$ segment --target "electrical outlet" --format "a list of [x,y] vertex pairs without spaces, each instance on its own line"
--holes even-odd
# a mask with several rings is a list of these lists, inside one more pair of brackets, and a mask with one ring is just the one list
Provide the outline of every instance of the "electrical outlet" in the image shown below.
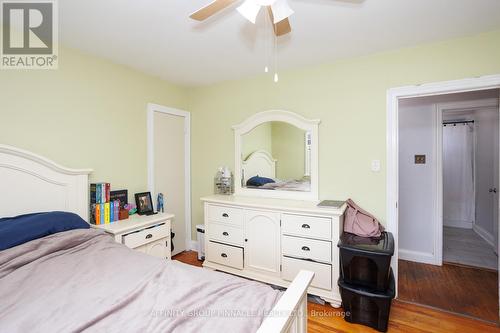
[[380,162],[380,160],[372,160],[371,165],[371,170],[374,172],[379,172],[381,167]]

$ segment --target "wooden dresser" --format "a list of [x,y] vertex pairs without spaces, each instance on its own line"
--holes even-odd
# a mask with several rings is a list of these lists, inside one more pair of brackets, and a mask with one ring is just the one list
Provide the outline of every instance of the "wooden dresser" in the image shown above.
[[342,303],[337,284],[339,273],[339,253],[337,243],[343,228],[343,220],[346,204],[338,209],[317,208],[315,202],[236,196],[213,195],[201,199],[204,203],[206,238],[205,246],[206,256],[204,267],[234,274],[264,282],[286,287],[301,269],[313,271],[315,276],[308,292],[321,298],[337,307]]

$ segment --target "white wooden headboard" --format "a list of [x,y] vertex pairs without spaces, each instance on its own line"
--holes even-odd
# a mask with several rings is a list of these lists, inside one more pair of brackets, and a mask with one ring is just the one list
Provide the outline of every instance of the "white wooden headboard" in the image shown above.
[[0,145],[0,218],[35,212],[58,211],[66,211],[76,213],[81,216],[84,220],[88,221],[89,207],[88,176],[93,170],[87,169],[69,169],[61,166],[45,158],[27,151],[5,145]]
[[257,150],[248,156],[248,158],[242,162],[242,168],[244,183],[245,184],[248,179],[255,176],[265,177],[274,179],[276,175],[276,164],[277,160],[273,158],[271,154],[265,150]]

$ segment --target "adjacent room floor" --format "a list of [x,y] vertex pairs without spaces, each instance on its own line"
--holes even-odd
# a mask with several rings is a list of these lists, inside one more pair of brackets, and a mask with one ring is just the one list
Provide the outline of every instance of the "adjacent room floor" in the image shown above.
[[405,301],[428,306],[497,323],[499,310],[498,305],[498,272],[493,270],[481,269],[474,268],[452,264],[445,264],[438,266],[399,260],[398,274],[399,278],[399,299]]
[[[467,332],[479,332],[484,333],[495,332],[499,332],[498,328],[495,324],[491,324],[461,316],[416,305],[398,301],[394,301],[391,312],[388,332],[397,333],[425,332],[432,333]],[[364,326],[347,323],[342,317],[342,309],[336,309],[328,305],[321,305],[309,302],[308,307],[309,314],[308,323],[308,332],[313,333],[324,333],[328,332],[349,333],[376,333],[377,331]],[[183,252],[172,259],[196,266],[201,266],[202,262],[197,260],[197,252]]]
[[464,265],[487,268],[497,270],[498,264],[498,258],[491,245],[478,235],[472,229],[468,229],[449,227],[444,227],[443,238],[443,261],[445,262],[458,263]]

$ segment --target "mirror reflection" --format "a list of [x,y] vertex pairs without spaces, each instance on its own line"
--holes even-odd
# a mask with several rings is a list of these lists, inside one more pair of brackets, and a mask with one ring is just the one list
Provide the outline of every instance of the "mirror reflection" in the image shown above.
[[311,134],[286,122],[272,121],[260,125],[242,136],[242,186],[248,188],[255,188],[271,190],[302,191],[310,191]]

